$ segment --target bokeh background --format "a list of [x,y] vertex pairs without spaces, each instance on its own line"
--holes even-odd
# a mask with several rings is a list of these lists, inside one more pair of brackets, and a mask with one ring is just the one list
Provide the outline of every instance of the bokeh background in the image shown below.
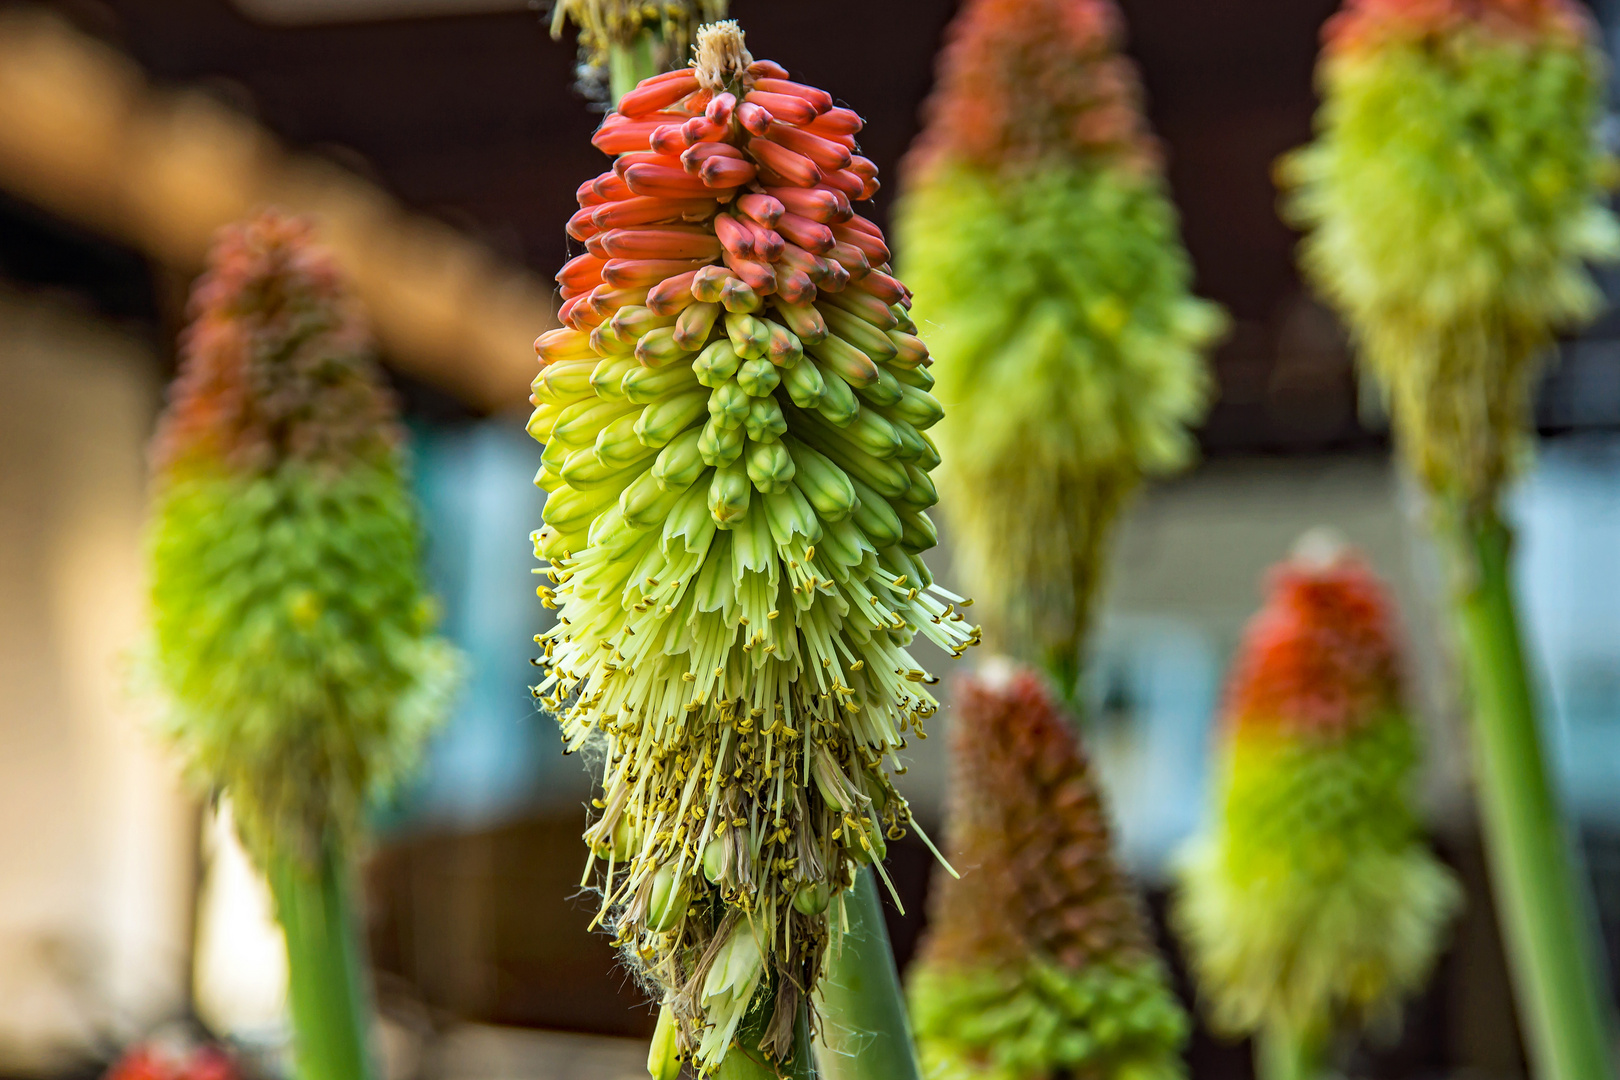
[[[446,630],[471,657],[472,675],[419,780],[377,813],[366,913],[393,1078],[633,1078],[653,1017],[589,921],[578,835],[590,783],[527,695],[533,638],[547,615],[534,598],[529,533],[540,521],[536,447],[523,432],[534,336],[554,322],[550,277],[563,260],[574,187],[605,165],[587,139],[599,116],[572,90],[575,53],[524,0],[0,0],[0,1077],[95,1076],[125,1041],[194,1018],[271,1053],[279,1037],[280,960],[261,892],[212,811],[187,791],[145,729],[152,706],[129,672],[141,639],[145,445],[172,368],[186,291],[216,226],[270,202],[313,215],[359,286],[411,427],[414,468]],[[1137,501],[1120,535],[1099,638],[1088,742],[1105,778],[1127,859],[1161,916],[1166,863],[1202,811],[1207,738],[1225,666],[1265,572],[1305,528],[1328,523],[1362,548],[1399,597],[1430,754],[1424,800],[1438,848],[1469,885],[1469,907],[1432,986],[1385,1045],[1362,1052],[1360,1073],[1392,1078],[1521,1076],[1525,1069],[1484,877],[1438,594],[1444,583],[1423,538],[1417,496],[1390,462],[1384,418],[1357,384],[1344,333],[1293,271],[1293,236],[1275,217],[1272,160],[1309,136],[1317,33],[1332,0],[1121,0],[1202,293],[1228,307],[1236,325],[1214,361],[1219,397],[1200,432],[1201,464]],[[1511,500],[1522,530],[1521,585],[1565,794],[1579,827],[1614,973],[1620,949],[1620,319],[1610,315],[1564,352],[1539,394],[1540,455]],[[883,224],[901,156],[914,132],[952,0],[733,1],[754,50],[832,92],[869,120],[861,142],[889,182],[873,215]],[[887,912],[902,966],[923,923],[931,860],[919,844],[890,847],[905,912]],[[915,745],[905,788],[925,824],[936,824],[947,778],[943,738]],[[1247,1077],[1249,1053],[1197,1035],[1190,1058],[1198,1078]],[[1611,46],[1620,44],[1620,1],[1596,6]],[[948,580],[949,536],[933,562]]]

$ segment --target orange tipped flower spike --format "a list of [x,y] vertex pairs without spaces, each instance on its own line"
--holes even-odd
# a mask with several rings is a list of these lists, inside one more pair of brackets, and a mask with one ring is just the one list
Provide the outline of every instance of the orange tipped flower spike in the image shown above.
[[[569,748],[602,747],[601,813],[585,834],[602,873],[603,913],[631,963],[664,1000],[654,1075],[673,1075],[683,1056],[708,1075],[740,1039],[780,1063],[796,1050],[795,1016],[819,980],[831,930],[859,866],[881,861],[888,841],[916,825],[882,765],[937,707],[906,647],[918,633],[955,654],[978,638],[919,558],[936,536],[924,512],[935,500],[926,473],[939,459],[924,430],[940,417],[903,288],[867,261],[885,253],[878,230],[849,204],[867,185],[825,143],[853,152],[850,135],[788,136],[831,110],[827,96],[789,82],[780,66],[750,57],[734,22],[702,29],[687,79],[650,80],[624,96],[641,118],[665,120],[620,156],[621,169],[579,190],[591,224],[590,251],[564,268],[565,327],[541,336],[531,432],[546,445],[538,483],[550,493],[535,550],[550,562],[558,625],[541,638],[547,677],[535,692],[560,719]],[[789,206],[862,230],[860,249]],[[690,173],[691,149],[722,146]],[[633,227],[615,207],[634,202]]]
[[[1201,415],[1207,383],[1202,356],[1223,327],[1219,309],[1189,295],[1191,271],[1141,105],[1135,69],[1121,51],[1122,23],[1113,0],[967,0],[951,25],[924,131],[910,155],[897,219],[906,279],[917,292],[916,314],[944,361],[936,369],[942,399],[959,404],[939,427],[946,495],[961,570],[982,605],[986,631],[999,650],[1048,668],[1065,697],[1073,697],[1112,524],[1143,477],[1179,469],[1194,449],[1187,427]],[[886,248],[845,228],[834,237],[872,261],[886,259]]]
[[1320,544],[1273,570],[1266,605],[1248,626],[1227,693],[1214,823],[1185,857],[1176,914],[1215,1024],[1231,1034],[1262,1033],[1270,1043],[1321,1046],[1336,1026],[1388,1015],[1425,980],[1460,897],[1457,885],[1424,845],[1408,791],[1418,759],[1415,734],[1406,711],[1390,601],[1382,585],[1356,556]]

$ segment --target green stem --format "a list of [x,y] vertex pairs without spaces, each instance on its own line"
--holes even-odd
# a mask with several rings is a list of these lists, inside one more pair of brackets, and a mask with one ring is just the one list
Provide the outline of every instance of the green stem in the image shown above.
[[337,844],[327,842],[314,866],[289,857],[275,857],[269,869],[269,878],[286,944],[289,978],[288,994],[294,1041],[296,1080],[370,1080],[373,1074],[369,1051],[371,1005],[362,952],[348,898],[347,868]]
[[660,73],[661,67],[657,58],[657,39],[654,29],[644,29],[629,44],[614,44],[609,47],[608,57],[611,99],[615,107],[624,94],[635,87],[640,81]]
[[780,1080],[783,1076],[789,1080],[815,1080],[816,1074],[812,1066],[807,1004],[801,1002],[795,1024],[794,1058],[787,1069],[780,1073],[766,1062],[765,1055],[758,1048],[756,1039],[739,1039],[739,1044],[733,1046],[722,1062],[716,1074],[717,1080]]
[[1326,1041],[1322,1032],[1315,1030],[1301,1030],[1273,1021],[1263,1026],[1254,1038],[1255,1071],[1259,1080],[1318,1080],[1325,1075],[1325,1059]]
[[1441,518],[1462,578],[1456,595],[1462,650],[1472,694],[1477,791],[1495,895],[1535,1075],[1542,1080],[1587,1080],[1615,1076],[1609,1035],[1612,1003],[1593,963],[1595,952],[1586,899],[1576,876],[1571,843],[1564,828],[1546,766],[1510,584],[1511,532],[1491,510],[1447,515]]
[[1082,673],[1080,640],[1078,635],[1048,650],[1044,659],[1044,668],[1061,702],[1078,723],[1082,715],[1080,695]]
[[844,902],[850,925],[839,946],[830,952],[820,991],[821,1039],[817,1049],[818,1075],[824,1080],[919,1080],[920,1074],[899,978],[884,922],[875,874],[868,868],[860,871]]

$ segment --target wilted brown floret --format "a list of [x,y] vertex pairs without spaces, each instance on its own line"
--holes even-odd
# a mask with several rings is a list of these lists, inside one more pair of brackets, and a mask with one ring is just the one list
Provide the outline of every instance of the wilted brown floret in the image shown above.
[[1110,853],[1110,830],[1093,775],[1066,720],[1054,708],[1038,676],[1022,670],[1004,680],[965,678],[958,687],[950,812],[952,859],[963,875],[935,893],[923,962],[961,967],[1012,961],[1035,954],[1075,971],[1100,961],[1127,962],[1147,960],[1153,956],[1140,903]]

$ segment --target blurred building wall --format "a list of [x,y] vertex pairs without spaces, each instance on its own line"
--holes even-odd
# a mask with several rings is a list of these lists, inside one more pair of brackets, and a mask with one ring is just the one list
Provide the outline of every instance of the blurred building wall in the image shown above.
[[193,810],[180,794],[175,774],[142,726],[146,718],[130,689],[130,657],[140,635],[142,594],[139,535],[144,503],[144,446],[159,397],[157,363],[138,342],[63,301],[0,290],[0,590],[0,902],[0,1070],[38,1069],[89,1052],[99,1040],[135,1030],[179,1009],[184,996],[194,844]]

